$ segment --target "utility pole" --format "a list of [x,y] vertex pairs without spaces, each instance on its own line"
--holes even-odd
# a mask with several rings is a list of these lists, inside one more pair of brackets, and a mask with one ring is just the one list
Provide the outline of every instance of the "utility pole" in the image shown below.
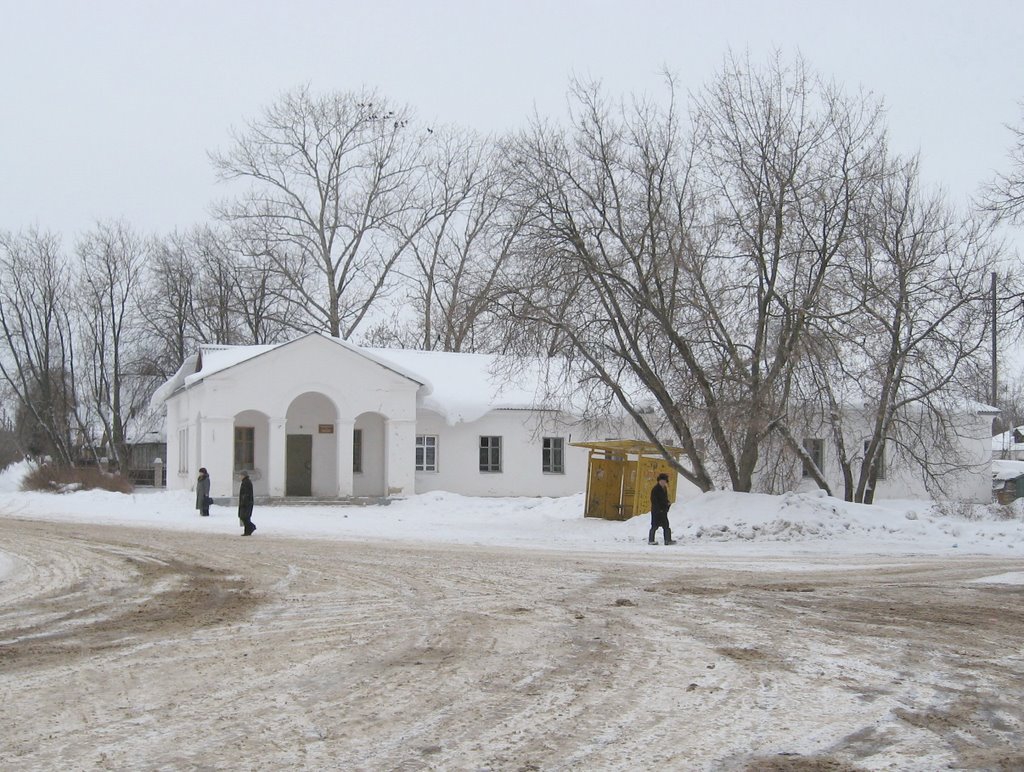
[[991,402],[992,406],[997,406],[998,394],[997,353],[997,276],[996,272],[992,272],[991,277],[991,390]]

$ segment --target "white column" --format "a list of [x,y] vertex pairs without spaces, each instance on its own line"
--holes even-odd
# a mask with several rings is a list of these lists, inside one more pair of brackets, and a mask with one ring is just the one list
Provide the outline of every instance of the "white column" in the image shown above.
[[286,489],[286,480],[287,418],[269,418],[268,423],[268,464],[267,477],[268,495],[273,498],[284,498]]
[[389,496],[406,496],[415,494],[415,444],[416,424],[415,420],[401,419],[387,419],[385,425],[385,494]]
[[353,470],[353,442],[354,420],[336,420],[335,425],[335,434],[337,445],[337,473],[338,489],[337,496],[342,497],[350,497],[354,493]]
[[229,497],[233,495],[234,422],[234,417],[213,417],[205,416],[200,419],[199,433],[200,437],[200,451],[198,455],[198,466],[206,468],[210,477],[212,497]]

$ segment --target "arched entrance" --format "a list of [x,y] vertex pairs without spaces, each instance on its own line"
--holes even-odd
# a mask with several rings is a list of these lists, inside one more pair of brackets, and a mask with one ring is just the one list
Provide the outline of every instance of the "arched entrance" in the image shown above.
[[233,496],[237,494],[241,470],[248,471],[254,487],[254,494],[258,496],[266,495],[268,490],[267,473],[269,466],[269,437],[267,416],[258,410],[246,410],[237,414],[234,418],[232,481]]
[[333,402],[323,394],[315,392],[307,392],[295,398],[289,406],[286,414],[285,495],[291,497],[334,497],[338,490],[337,467],[337,437],[335,433],[338,412]]

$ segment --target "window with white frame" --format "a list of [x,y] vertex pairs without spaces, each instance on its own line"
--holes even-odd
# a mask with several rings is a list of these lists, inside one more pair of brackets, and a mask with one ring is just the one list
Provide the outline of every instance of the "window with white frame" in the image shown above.
[[542,471],[545,473],[560,474],[564,474],[565,470],[564,463],[564,438],[560,437],[544,437],[542,441]]
[[501,473],[501,436],[481,436],[479,450],[479,472]]
[[187,426],[178,430],[178,470],[179,474],[188,474],[188,457],[189,431]]
[[419,472],[437,472],[437,457],[438,437],[434,435],[417,435],[415,445],[415,470]]

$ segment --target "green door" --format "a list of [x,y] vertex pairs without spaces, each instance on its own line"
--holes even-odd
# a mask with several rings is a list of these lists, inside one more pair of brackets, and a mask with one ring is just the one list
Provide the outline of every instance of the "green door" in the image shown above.
[[311,496],[312,440],[312,435],[288,435],[286,449],[286,496]]

